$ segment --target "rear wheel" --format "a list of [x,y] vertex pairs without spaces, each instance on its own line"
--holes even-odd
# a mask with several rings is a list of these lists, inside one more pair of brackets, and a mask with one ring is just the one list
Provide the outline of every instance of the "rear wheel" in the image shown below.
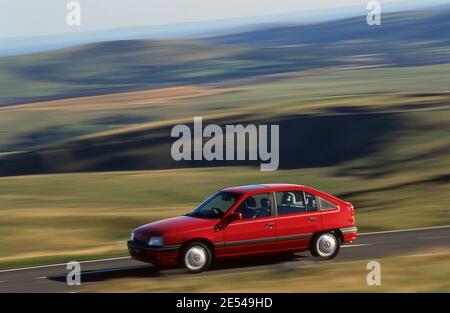
[[187,244],[183,251],[181,260],[185,268],[189,271],[194,273],[198,273],[203,271],[207,269],[210,265],[212,261],[212,254],[209,248],[204,244],[200,242],[194,242]]
[[313,256],[318,257],[322,259],[332,259],[337,256],[340,249],[340,238],[331,232],[327,232],[323,233],[317,235],[314,239],[311,245],[311,252]]

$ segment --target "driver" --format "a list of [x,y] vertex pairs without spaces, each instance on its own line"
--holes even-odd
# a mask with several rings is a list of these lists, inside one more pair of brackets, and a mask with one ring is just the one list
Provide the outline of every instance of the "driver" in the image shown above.
[[256,205],[257,207],[256,201],[254,197],[250,196],[244,202],[238,209],[236,212],[238,212],[242,213],[243,218],[246,219],[254,218],[255,217],[256,209]]

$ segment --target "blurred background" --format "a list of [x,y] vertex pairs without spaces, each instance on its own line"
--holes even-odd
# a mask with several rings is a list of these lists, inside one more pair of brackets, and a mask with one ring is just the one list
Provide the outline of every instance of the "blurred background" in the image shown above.
[[[364,1],[332,7],[327,1],[316,6],[293,7],[292,2],[272,15],[271,7],[252,13],[256,6],[251,0],[233,15],[224,9],[206,7],[202,14],[211,13],[210,19],[195,15],[195,5],[184,16],[180,6],[167,8],[181,17],[158,21],[158,25],[130,25],[130,14],[140,12],[135,23],[143,23],[142,8],[130,5],[132,12],[121,11],[128,19],[114,26],[109,20],[99,20],[100,26],[96,27],[92,16],[103,10],[81,2],[86,21],[77,32],[65,26],[65,5],[59,5],[61,32],[56,32],[50,18],[38,27],[18,25],[22,4],[4,3],[12,11],[2,10],[2,24],[7,19],[17,27],[3,28],[0,45],[0,268],[4,268],[127,255],[125,242],[133,228],[148,222],[185,213],[215,190],[234,185],[279,182],[306,184],[352,202],[355,206],[358,229],[363,232],[443,225],[450,223],[450,3],[382,1],[382,25],[370,27],[366,21],[367,9]],[[280,124],[280,168],[274,172],[259,172],[259,162],[174,162],[170,155],[172,125],[193,122],[194,116],[202,116],[205,123],[231,124],[245,123]],[[43,6],[49,8],[56,3],[43,0]],[[93,1],[97,6],[106,5],[103,1]],[[240,281],[234,276],[224,281]],[[448,263],[442,265],[448,274]]]

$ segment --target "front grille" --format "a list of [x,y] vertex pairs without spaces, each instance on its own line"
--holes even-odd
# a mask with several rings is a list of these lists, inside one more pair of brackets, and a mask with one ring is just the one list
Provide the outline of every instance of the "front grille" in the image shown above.
[[144,249],[144,250],[149,248],[149,246],[145,243],[133,241],[128,241],[128,248]]
[[133,242],[139,245],[148,245],[148,241],[142,240],[135,238],[134,238]]

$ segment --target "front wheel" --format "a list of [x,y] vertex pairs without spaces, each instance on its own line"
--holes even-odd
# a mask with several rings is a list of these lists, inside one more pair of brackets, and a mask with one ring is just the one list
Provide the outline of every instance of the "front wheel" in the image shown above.
[[210,265],[212,261],[212,254],[209,248],[205,244],[198,242],[194,242],[188,244],[183,251],[181,260],[185,268],[189,271],[194,273],[198,273],[203,271],[207,269]]
[[318,257],[322,259],[332,259],[337,256],[340,249],[340,239],[331,232],[328,232],[317,235],[314,239],[311,246],[311,252],[313,256]]

